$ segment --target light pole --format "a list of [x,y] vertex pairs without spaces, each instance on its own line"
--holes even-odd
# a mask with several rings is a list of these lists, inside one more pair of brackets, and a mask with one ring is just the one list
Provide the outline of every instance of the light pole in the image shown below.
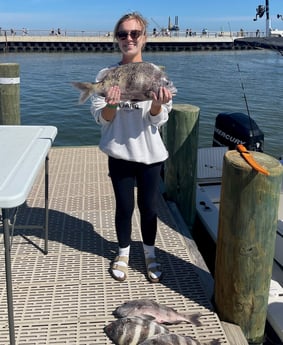
[[269,37],[270,36],[271,26],[269,12],[269,0],[266,0],[266,37]]

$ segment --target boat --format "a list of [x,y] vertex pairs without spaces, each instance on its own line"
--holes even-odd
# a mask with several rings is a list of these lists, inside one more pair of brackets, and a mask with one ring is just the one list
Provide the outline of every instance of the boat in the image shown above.
[[[240,113],[220,114],[216,117],[213,143],[212,147],[198,149],[197,176],[196,206],[197,216],[213,243],[216,244],[217,240],[219,214],[222,172],[223,157],[228,149],[235,149],[235,145],[246,142],[247,147],[251,150],[258,151],[263,151],[263,146],[264,136],[254,121],[248,115]],[[281,185],[278,216],[278,223],[276,236],[275,251],[268,303],[267,320],[272,329],[281,342],[283,342],[283,243],[283,189]],[[253,128],[253,132],[254,136],[250,137],[250,124]],[[246,141],[243,136],[248,133]]]

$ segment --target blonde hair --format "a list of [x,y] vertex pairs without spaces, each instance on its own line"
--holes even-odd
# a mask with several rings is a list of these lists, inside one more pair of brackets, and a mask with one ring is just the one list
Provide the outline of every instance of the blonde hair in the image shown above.
[[147,27],[148,24],[146,20],[142,15],[137,12],[133,12],[124,15],[119,19],[115,26],[113,33],[113,37],[115,38],[117,37],[117,33],[119,29],[119,26],[125,21],[133,19],[137,21],[141,25],[142,29],[144,35],[146,35],[146,31]]

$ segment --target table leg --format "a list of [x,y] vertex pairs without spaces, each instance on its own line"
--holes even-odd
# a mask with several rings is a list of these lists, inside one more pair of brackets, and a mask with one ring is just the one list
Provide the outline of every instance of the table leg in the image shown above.
[[9,331],[10,341],[10,345],[15,345],[15,341],[14,320],[13,304],[12,283],[11,261],[10,256],[11,247],[10,238],[9,221],[8,210],[6,209],[2,209],[3,224],[4,230],[4,239],[5,259],[6,279],[7,299],[8,313]]
[[44,226],[45,238],[44,250],[44,254],[47,254],[48,252],[48,237],[49,215],[49,207],[48,203],[49,197],[48,193],[49,181],[49,158],[47,154],[45,161],[45,222]]

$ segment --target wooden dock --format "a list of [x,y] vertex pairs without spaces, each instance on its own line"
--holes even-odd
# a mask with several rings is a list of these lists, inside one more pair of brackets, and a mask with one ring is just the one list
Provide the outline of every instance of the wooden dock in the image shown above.
[[[146,278],[146,273],[142,251],[138,210],[134,209],[133,230],[128,280],[121,283],[113,280],[108,271],[110,262],[114,258],[117,246],[114,224],[115,203],[110,180],[108,176],[107,158],[96,146],[84,147],[53,148],[50,153],[49,208],[49,254],[44,256],[38,248],[43,246],[44,242],[43,234],[38,230],[15,230],[11,255],[13,280],[14,308],[17,344],[40,345],[64,344],[73,345],[104,345],[113,344],[104,333],[103,327],[114,319],[112,311],[124,301],[142,298],[149,298],[172,307],[180,312],[189,313],[201,313],[201,326],[184,323],[168,327],[175,333],[192,336],[202,342],[218,338],[222,344],[241,345],[247,344],[239,327],[221,322],[214,310],[210,300],[213,287],[213,280],[190,234],[186,228],[175,206],[167,204],[160,193],[158,203],[158,220],[157,253],[163,265],[164,278],[160,284],[151,284]],[[38,178],[26,203],[18,211],[17,224],[37,224],[42,222],[44,205],[44,170]],[[9,340],[4,263],[0,268],[0,344],[9,345]],[[4,258],[3,245],[3,233],[0,222],[0,257]]]

